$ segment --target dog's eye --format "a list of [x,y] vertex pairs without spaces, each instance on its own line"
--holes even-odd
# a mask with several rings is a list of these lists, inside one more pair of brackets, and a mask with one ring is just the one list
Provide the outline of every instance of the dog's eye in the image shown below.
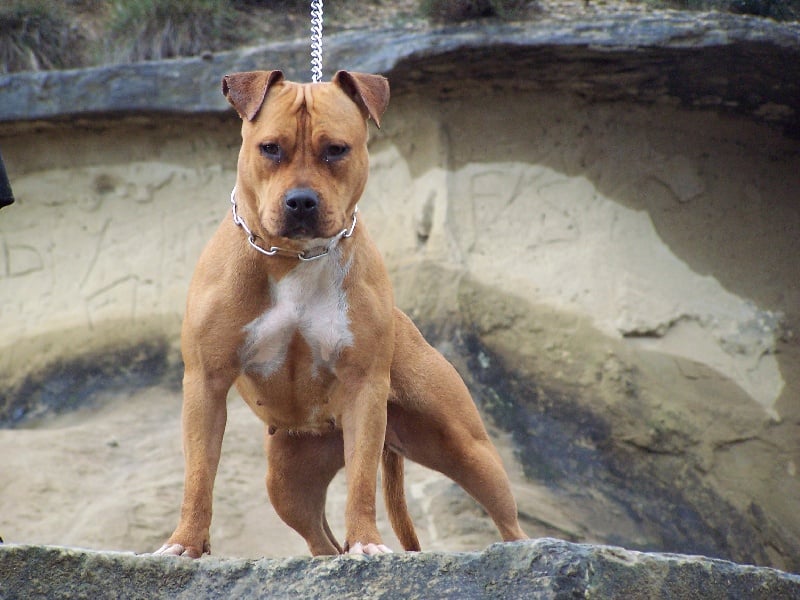
[[276,162],[280,161],[282,157],[282,151],[279,145],[275,143],[265,143],[260,145],[260,151],[263,156],[267,158]]
[[338,160],[342,158],[348,153],[350,149],[347,145],[343,144],[337,144],[330,144],[325,148],[324,157],[325,162],[332,162]]

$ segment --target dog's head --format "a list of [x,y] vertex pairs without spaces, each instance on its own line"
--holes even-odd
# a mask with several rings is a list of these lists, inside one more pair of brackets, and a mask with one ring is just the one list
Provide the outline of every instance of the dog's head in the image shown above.
[[302,241],[333,237],[351,223],[355,206],[365,187],[368,171],[367,140],[367,118],[372,118],[378,126],[389,100],[388,81],[383,76],[338,71],[330,83],[300,84],[286,81],[280,71],[254,71],[228,75],[223,78],[221,90],[243,120],[241,149],[238,162],[237,195],[259,219],[259,226],[270,236]]

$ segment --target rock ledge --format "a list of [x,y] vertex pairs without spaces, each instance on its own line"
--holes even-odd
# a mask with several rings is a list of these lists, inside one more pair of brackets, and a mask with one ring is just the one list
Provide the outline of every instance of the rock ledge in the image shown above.
[[262,559],[256,560],[205,558],[199,561],[55,547],[12,545],[0,546],[0,595],[4,598],[210,598],[300,598],[304,597],[371,598],[553,598],[579,597],[636,599],[641,598],[746,598],[750,600],[800,597],[800,576],[766,568],[739,565],[725,561],[685,555],[634,552],[611,546],[575,544],[555,539],[545,538],[523,543],[493,545],[481,553],[400,553],[373,559],[358,557]]
[[[593,101],[633,100],[646,103],[665,102],[740,114],[773,125],[791,135],[800,135],[800,23],[776,23],[766,19],[714,13],[656,11],[586,15],[578,14],[566,20],[547,19],[511,25],[479,24],[420,31],[402,29],[356,30],[326,37],[326,68],[385,73],[392,81],[393,93],[423,89],[431,94],[463,87],[469,80],[523,88],[567,90]],[[255,69],[282,68],[290,79],[303,80],[307,75],[307,40],[275,41],[265,45],[199,57],[63,71],[0,75],[0,123],[148,113],[209,114],[231,110],[219,91],[219,81],[224,73]]]

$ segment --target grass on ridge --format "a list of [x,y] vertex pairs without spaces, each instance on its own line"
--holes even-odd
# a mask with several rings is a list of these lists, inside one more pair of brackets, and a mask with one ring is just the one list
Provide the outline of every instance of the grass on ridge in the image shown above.
[[0,73],[29,70],[40,70],[61,69],[81,65],[83,60],[84,40],[77,29],[71,26],[69,15],[57,4],[43,0],[11,0],[0,5]]
[[[309,31],[310,0],[0,0],[0,73],[47,70],[188,56],[231,49],[247,43],[307,36]],[[426,28],[426,21],[438,24],[484,19],[519,20],[544,18],[550,15],[568,16],[610,7],[623,8],[637,4],[644,9],[670,8],[692,11],[718,11],[750,15],[782,21],[800,21],[800,0],[585,0],[581,2],[574,0],[330,0],[325,3],[325,33],[344,29],[377,28],[400,23],[405,27]]]
[[222,50],[235,47],[242,37],[236,22],[237,12],[229,0],[183,0],[179,2],[168,0],[114,0],[110,4],[110,16],[107,27],[108,31],[104,45],[106,61],[120,63],[196,55],[209,50]]

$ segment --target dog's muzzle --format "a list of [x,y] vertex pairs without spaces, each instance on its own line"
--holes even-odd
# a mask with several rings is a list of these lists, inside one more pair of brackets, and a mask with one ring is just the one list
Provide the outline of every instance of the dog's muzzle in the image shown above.
[[318,194],[310,188],[295,188],[286,192],[283,199],[284,226],[281,236],[294,239],[318,237],[319,210],[320,200]]
[[343,229],[337,234],[329,239],[322,245],[300,251],[273,246],[264,249],[258,242],[258,236],[249,228],[244,220],[238,213],[236,199],[236,186],[231,191],[230,200],[233,223],[244,230],[247,237],[247,241],[253,249],[267,256],[283,255],[288,256],[293,256],[299,260],[305,262],[317,260],[327,256],[340,240],[350,238],[353,234],[357,223],[358,205],[354,207],[350,228]]

